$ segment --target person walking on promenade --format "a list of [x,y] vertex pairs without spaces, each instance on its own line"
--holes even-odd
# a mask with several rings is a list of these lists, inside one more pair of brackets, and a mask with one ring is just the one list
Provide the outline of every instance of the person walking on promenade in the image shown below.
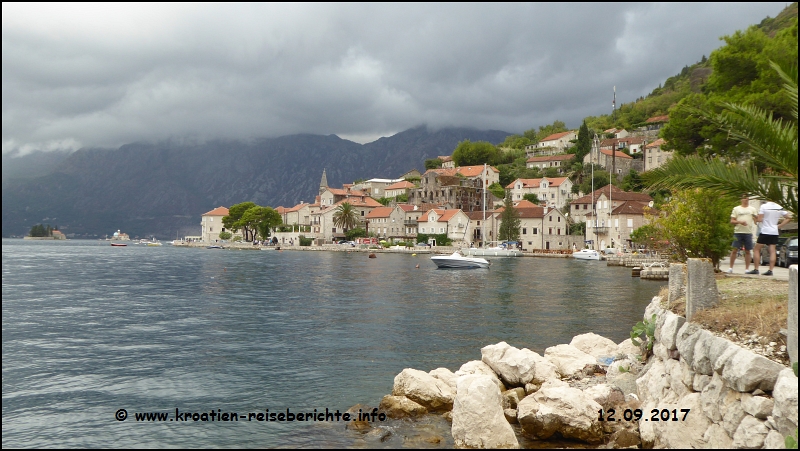
[[[761,233],[758,238],[755,248],[755,256],[754,260],[755,270],[754,274],[758,274],[758,268],[760,261],[761,250],[765,245],[769,247],[770,256],[769,263],[769,270],[763,273],[766,276],[772,276],[776,258],[776,246],[778,242],[779,230],[782,226],[788,223],[791,219],[786,211],[782,209],[779,205],[773,202],[767,202],[761,205],[758,214],[757,221],[761,223]],[[783,219],[780,223],[778,222],[782,217]]]
[[730,255],[730,268],[725,272],[733,274],[733,267],[739,250],[744,246],[745,269],[745,274],[758,274],[757,270],[750,271],[751,252],[754,246],[752,237],[758,212],[754,207],[749,206],[749,197],[745,194],[741,199],[741,204],[733,208],[730,218],[730,222],[735,225],[734,232],[734,239],[732,245],[732,251]]

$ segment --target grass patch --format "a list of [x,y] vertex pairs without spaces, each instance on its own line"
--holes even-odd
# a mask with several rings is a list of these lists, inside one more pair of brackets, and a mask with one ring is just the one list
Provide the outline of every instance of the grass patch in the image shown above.
[[[701,311],[696,313],[692,320],[708,330],[719,333],[732,330],[740,336],[756,334],[766,338],[766,342],[775,342],[779,345],[785,345],[785,338],[779,333],[780,329],[787,327],[788,289],[788,282],[765,279],[723,277],[716,280],[721,298],[720,304],[714,308]],[[685,311],[685,304],[680,302],[670,308],[682,316]]]

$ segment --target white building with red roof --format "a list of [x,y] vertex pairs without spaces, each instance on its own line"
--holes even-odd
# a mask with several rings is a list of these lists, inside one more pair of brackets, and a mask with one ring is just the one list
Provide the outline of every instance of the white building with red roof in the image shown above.
[[341,200],[331,205],[325,205],[318,211],[311,213],[311,227],[313,236],[317,239],[319,244],[332,242],[336,239],[343,239],[347,230],[335,224],[333,218],[339,206],[345,203],[350,203],[360,221],[357,227],[365,227],[364,221],[367,214],[376,208],[384,206],[370,196],[353,196]]
[[404,208],[399,205],[394,206],[376,207],[365,216],[365,221],[368,225],[368,231],[375,234],[378,237],[392,242],[397,241],[405,241],[409,236],[406,230],[405,222],[406,214]]
[[665,139],[659,138],[651,143],[647,144],[643,155],[644,167],[644,171],[646,171],[657,168],[664,164],[671,158],[673,154],[671,151],[667,151],[662,148],[666,143]]
[[417,188],[414,184],[406,180],[402,180],[386,187],[384,193],[384,197],[392,199],[398,196],[402,195],[407,194],[410,189]]
[[525,194],[536,194],[541,203],[551,208],[562,208],[572,197],[572,190],[573,182],[567,177],[546,177],[534,179],[517,179],[505,187],[506,191],[510,193],[512,197],[512,201],[518,201],[523,200]]
[[571,141],[577,139],[577,134],[573,131],[567,131],[549,135],[541,140],[537,145],[539,148],[552,147],[552,148],[565,149],[574,145]]
[[470,218],[462,210],[458,209],[445,210],[439,209],[433,209],[424,213],[420,218],[418,222],[418,233],[429,235],[446,234],[449,239],[452,240],[454,246],[462,246],[468,244],[470,240],[469,227]]
[[570,205],[570,212],[573,222],[586,222],[586,239],[595,241],[594,249],[603,249],[609,246],[618,247],[624,244],[630,245],[629,241],[630,235],[635,229],[649,222],[649,215],[658,214],[652,208],[652,198],[644,193],[626,192],[610,184],[587,195],[572,201]]
[[559,173],[563,173],[566,168],[566,165],[574,158],[574,154],[560,154],[558,155],[536,156],[528,158],[526,161],[526,167],[530,169],[533,168],[537,168],[543,171],[552,168],[556,168]]
[[[201,215],[201,240],[206,243],[212,243],[220,241],[219,234],[221,232],[231,232],[225,228],[221,219],[229,214],[228,208],[220,206]],[[235,232],[232,236],[241,236],[240,232]]]

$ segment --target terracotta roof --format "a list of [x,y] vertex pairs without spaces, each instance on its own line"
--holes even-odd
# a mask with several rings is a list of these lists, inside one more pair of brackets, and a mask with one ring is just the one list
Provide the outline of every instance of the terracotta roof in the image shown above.
[[606,185],[605,187],[595,190],[593,195],[592,194],[588,194],[578,199],[572,201],[571,204],[592,204],[592,198],[596,200],[601,194],[605,194],[606,198],[610,197],[614,200],[629,201],[627,200],[634,201],[641,203],[648,203],[653,200],[650,196],[644,193],[628,192],[622,190],[612,185]]
[[[440,168],[430,169],[425,172],[425,174],[432,172],[434,172],[441,176],[456,176],[456,174],[460,174],[466,177],[476,177],[481,175],[483,170],[483,165],[477,165],[473,166],[464,166],[453,168]],[[498,169],[492,166],[487,166],[488,168],[497,173],[499,173]]]
[[517,208],[521,219],[542,218],[544,217],[544,208],[539,206],[531,208]]
[[647,145],[646,148],[652,148],[660,146],[665,144],[666,142],[664,139],[660,138],[657,139],[657,140]]
[[527,208],[539,208],[541,207],[527,200],[524,199],[514,203],[514,207],[518,209]]
[[[617,158],[630,159],[632,159],[632,157],[628,155],[623,152],[617,150],[613,152],[615,153]],[[600,152],[606,155],[611,156],[612,156],[612,151],[608,149],[600,149]]]
[[612,211],[612,215],[626,214],[637,215],[650,214],[655,216],[658,212],[654,209],[650,208],[647,204],[635,201],[626,201]]
[[571,133],[574,133],[571,131],[566,131],[568,132],[563,132],[552,134],[542,139],[540,142],[550,141],[557,140]]
[[508,189],[513,189],[515,184],[519,181],[523,184],[523,188],[538,188],[542,179],[538,178],[536,179],[519,179],[515,180],[510,184],[505,187]]
[[649,118],[644,122],[648,123],[652,123],[667,122],[669,121],[669,116],[667,115],[663,115],[661,116],[657,116]]
[[563,183],[569,178],[565,177],[556,177],[550,178],[544,177],[546,178],[528,179],[519,179],[515,180],[504,188],[509,189],[514,189],[514,185],[519,181],[521,181],[523,185],[523,188],[536,188],[540,187],[541,181],[546,179],[551,186],[559,186]]
[[434,209],[426,212],[420,218],[418,222],[427,222],[430,211],[434,211],[437,215],[437,222],[446,222],[448,221],[459,212],[462,210],[458,209],[443,210],[439,209]]
[[279,211],[276,209],[279,213],[285,213],[298,211],[302,209],[303,207],[310,206],[310,204],[302,203],[290,208],[278,207],[279,208],[283,208],[283,212]]
[[359,190],[345,189],[339,189],[327,187],[329,188],[325,188],[335,195],[341,196],[345,196],[349,195],[354,196],[367,196],[369,195]]
[[403,210],[405,212],[415,211],[415,207],[414,205],[406,204],[398,204],[397,206]]
[[[471,212],[465,212],[466,216],[467,215],[470,220],[484,220],[483,215],[484,215],[483,211],[473,211]],[[490,219],[492,214],[495,212],[491,210],[488,210],[484,213],[486,214],[486,219]]]
[[394,208],[390,207],[377,207],[369,212],[364,218],[384,218],[389,217],[394,210]]
[[413,188],[416,186],[412,183],[404,180],[403,181],[393,184],[385,188],[385,190],[389,190],[404,189]]
[[202,216],[227,216],[229,213],[229,209],[221,206],[203,214]]
[[529,162],[552,161],[563,161],[571,159],[574,157],[574,154],[561,154],[563,155],[542,156],[529,158],[526,162],[531,163]]

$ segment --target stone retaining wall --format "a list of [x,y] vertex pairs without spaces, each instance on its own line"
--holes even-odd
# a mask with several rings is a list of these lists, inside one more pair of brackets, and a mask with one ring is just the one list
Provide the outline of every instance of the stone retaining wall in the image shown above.
[[798,424],[798,381],[792,370],[714,335],[682,317],[662,308],[661,298],[656,297],[645,311],[645,320],[656,316],[654,354],[636,382],[644,415],[649,418],[651,411],[674,410],[689,409],[686,421],[643,421],[639,424],[642,443],[645,447],[690,448],[783,448],[785,436],[794,435]]

